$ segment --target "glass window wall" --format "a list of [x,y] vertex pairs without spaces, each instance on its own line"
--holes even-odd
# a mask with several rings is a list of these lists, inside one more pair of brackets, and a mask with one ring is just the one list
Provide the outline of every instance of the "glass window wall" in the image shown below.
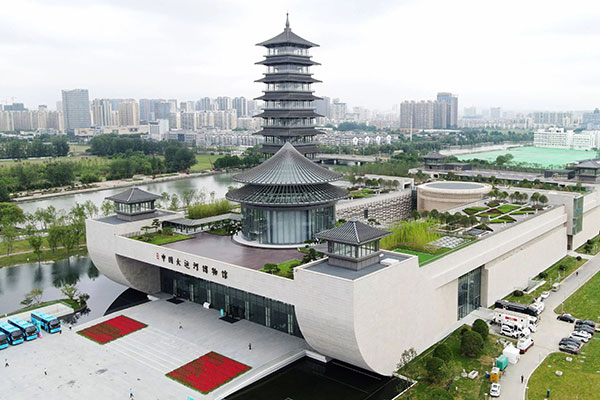
[[482,266],[458,278],[458,318],[459,320],[465,317],[473,311],[480,307],[481,303],[481,274]]
[[253,208],[242,205],[242,232],[243,236],[246,240],[255,241],[265,244],[300,244],[307,240],[311,240],[316,233],[333,228],[335,221],[334,217],[335,213],[334,206],[330,205],[306,209],[273,209]]
[[294,306],[275,300],[213,282],[161,268],[160,273],[162,291],[190,301],[202,304],[209,301],[211,308],[222,310],[228,315],[241,319],[247,319],[251,321],[295,336],[302,337],[295,315]]

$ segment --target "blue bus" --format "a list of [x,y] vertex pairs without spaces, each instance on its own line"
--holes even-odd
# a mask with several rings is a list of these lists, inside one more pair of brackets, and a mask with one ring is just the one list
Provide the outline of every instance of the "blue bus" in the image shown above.
[[4,333],[8,341],[11,345],[15,345],[23,343],[23,334],[21,330],[5,322],[0,323],[0,332]]
[[38,334],[38,330],[36,326],[27,321],[17,318],[9,318],[8,323],[12,325],[21,330],[26,341],[28,341],[36,339]]
[[8,340],[5,334],[4,333],[0,333],[0,350],[1,350],[8,347]]
[[49,333],[53,333],[60,332],[61,328],[61,324],[59,320],[55,317],[46,313],[39,311],[33,311],[31,314],[31,322],[35,325],[42,329],[43,329]]

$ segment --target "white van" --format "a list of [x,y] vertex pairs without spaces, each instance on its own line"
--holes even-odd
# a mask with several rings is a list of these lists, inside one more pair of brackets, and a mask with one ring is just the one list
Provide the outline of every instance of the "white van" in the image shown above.
[[519,349],[520,353],[520,354],[524,354],[528,349],[534,345],[534,343],[533,339],[529,336],[521,338],[520,338],[517,343],[517,349]]
[[560,289],[561,284],[559,283],[554,283],[552,286],[551,290],[554,292],[558,292]]

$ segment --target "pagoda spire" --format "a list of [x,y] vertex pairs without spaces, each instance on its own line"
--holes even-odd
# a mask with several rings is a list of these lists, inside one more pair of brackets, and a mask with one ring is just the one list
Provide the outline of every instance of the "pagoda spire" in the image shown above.
[[290,14],[286,12],[286,30],[290,30],[289,15]]

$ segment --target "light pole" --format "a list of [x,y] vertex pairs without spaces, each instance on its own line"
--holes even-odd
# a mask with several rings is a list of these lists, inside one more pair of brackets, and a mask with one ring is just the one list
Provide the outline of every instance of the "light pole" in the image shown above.
[[529,387],[527,386],[526,385],[525,400],[528,400],[528,391]]

